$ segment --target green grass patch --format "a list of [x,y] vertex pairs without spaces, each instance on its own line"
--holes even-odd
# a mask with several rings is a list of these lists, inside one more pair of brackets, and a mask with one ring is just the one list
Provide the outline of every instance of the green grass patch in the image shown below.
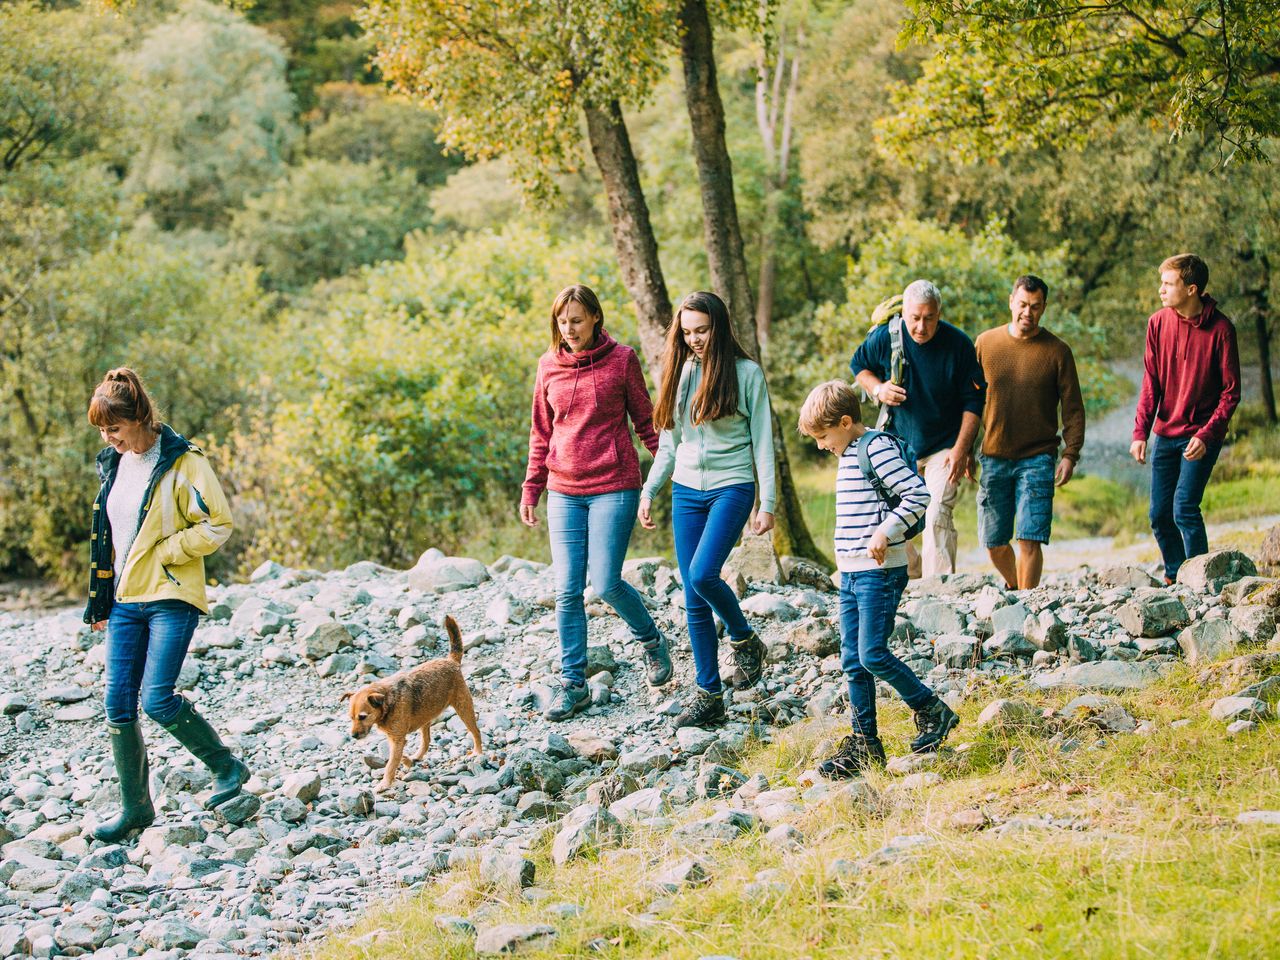
[[[309,955],[322,958],[474,957],[470,939],[436,930],[435,915],[479,909],[486,922],[545,922],[557,927],[558,939],[529,957],[667,958],[685,960],[716,954],[761,960],[808,958],[1025,958],[1271,957],[1280,916],[1280,828],[1236,824],[1234,815],[1247,809],[1280,809],[1280,725],[1266,724],[1252,734],[1233,738],[1207,716],[1204,699],[1234,691],[1202,687],[1182,668],[1149,690],[1119,698],[1136,718],[1153,722],[1150,734],[1105,737],[1083,721],[1052,733],[1003,733],[975,729],[978,711],[1010,685],[993,684],[965,702],[954,750],[934,766],[942,782],[919,790],[878,772],[867,778],[883,801],[868,807],[831,795],[807,803],[796,823],[807,839],[800,850],[786,854],[755,833],[699,854],[711,864],[711,882],[670,895],[654,893],[649,878],[687,852],[669,830],[633,831],[625,848],[558,869],[548,863],[546,843],[537,844],[539,901],[475,887],[460,906],[441,906],[438,896],[456,883],[476,885],[474,869],[461,871],[401,905],[374,913],[352,933],[332,937]],[[791,727],[744,759],[743,769],[766,773],[774,787],[795,783],[842,727],[830,720]],[[831,866],[839,858],[857,861],[902,835],[924,835],[931,842],[899,860],[840,875]],[[882,708],[882,731],[891,753],[901,752],[911,732],[907,710],[899,703]],[[950,827],[951,814],[974,809],[1017,828],[971,832]],[[546,903],[578,903],[583,913],[571,920],[551,919]],[[1060,709],[1069,695],[1021,693],[1045,708]],[[680,816],[705,816],[705,803]],[[1035,826],[1045,816],[1057,825]]]

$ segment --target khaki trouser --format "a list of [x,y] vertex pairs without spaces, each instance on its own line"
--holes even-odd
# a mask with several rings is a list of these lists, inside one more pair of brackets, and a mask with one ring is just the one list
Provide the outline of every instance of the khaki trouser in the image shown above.
[[909,576],[913,578],[956,572],[957,534],[953,518],[953,510],[959,494],[959,483],[948,483],[948,468],[946,460],[952,448],[945,448],[919,460],[918,466],[930,495],[930,502],[925,515],[925,524],[921,537],[922,555],[913,542],[907,544]]

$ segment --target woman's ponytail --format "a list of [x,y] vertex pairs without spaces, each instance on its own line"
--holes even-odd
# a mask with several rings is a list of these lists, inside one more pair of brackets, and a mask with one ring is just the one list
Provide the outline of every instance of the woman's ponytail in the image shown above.
[[157,409],[136,372],[129,367],[120,367],[108,371],[94,392],[88,408],[88,418],[90,423],[99,428],[126,421],[142,423],[158,431],[160,427],[161,420]]

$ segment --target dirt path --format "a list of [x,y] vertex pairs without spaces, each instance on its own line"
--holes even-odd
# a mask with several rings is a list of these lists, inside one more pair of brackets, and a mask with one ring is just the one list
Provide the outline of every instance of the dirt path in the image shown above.
[[[1093,537],[1055,541],[1045,548],[1045,572],[1062,572],[1085,566],[1096,568],[1131,564],[1145,566],[1159,563],[1159,553],[1151,533],[1147,531],[1118,546],[1113,537]],[[1230,538],[1245,534],[1261,533],[1280,522],[1280,515],[1269,515],[1237,521],[1207,524],[1207,529],[1211,548]],[[970,549],[962,549],[958,562],[960,571],[987,572],[992,568],[985,551],[975,546]]]

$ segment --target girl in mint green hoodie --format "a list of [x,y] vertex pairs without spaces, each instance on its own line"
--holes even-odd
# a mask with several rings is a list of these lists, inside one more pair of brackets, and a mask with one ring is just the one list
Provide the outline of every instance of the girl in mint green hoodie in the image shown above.
[[641,495],[638,515],[642,526],[652,530],[651,501],[668,479],[673,479],[672,510],[675,546],[685,592],[687,622],[697,675],[697,693],[675,722],[676,727],[713,725],[725,719],[714,613],[724,622],[729,634],[735,668],[730,682],[741,689],[756,684],[762,672],[766,649],[747,622],[731,589],[720,577],[721,568],[751,514],[759,482],[759,505],[752,531],[760,536],[774,527],[775,475],[770,403],[761,368],[746,355],[734,336],[726,304],[714,293],[696,292],[684,297],[669,330],[663,364],[662,382],[653,420],[660,433],[659,448]]

